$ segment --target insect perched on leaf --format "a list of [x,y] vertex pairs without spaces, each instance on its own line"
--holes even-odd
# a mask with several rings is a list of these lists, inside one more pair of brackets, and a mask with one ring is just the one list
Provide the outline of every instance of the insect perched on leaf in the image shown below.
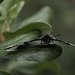
[[11,47],[6,48],[5,50],[12,48],[16,46],[20,47],[20,46],[28,44],[28,43],[36,41],[41,40],[41,45],[44,44],[48,45],[50,42],[55,41],[61,42],[67,45],[75,46],[75,44],[74,44],[60,40],[55,38],[55,37],[60,35],[61,34],[57,35],[54,35],[56,36],[50,35],[45,35],[37,39],[32,40],[25,42],[24,42],[21,44],[15,45]]

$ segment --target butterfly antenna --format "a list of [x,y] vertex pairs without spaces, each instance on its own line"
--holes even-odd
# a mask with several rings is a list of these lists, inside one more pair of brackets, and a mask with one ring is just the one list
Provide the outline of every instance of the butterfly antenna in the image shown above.
[[55,41],[61,42],[67,44],[68,45],[75,46],[75,44],[74,44],[67,42],[61,40],[55,39]]
[[15,45],[4,49],[5,50],[10,49],[19,45]]

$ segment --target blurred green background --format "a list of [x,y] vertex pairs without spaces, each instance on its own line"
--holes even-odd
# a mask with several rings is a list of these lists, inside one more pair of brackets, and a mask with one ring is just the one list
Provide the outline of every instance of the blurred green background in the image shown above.
[[[53,35],[57,34],[61,34],[61,35],[60,37],[56,37],[62,40],[64,40],[70,42],[75,43],[75,0],[27,0],[24,2],[26,2],[21,12],[20,12],[18,20],[23,20],[23,19],[31,16],[35,13],[40,9],[45,6],[50,6],[53,11],[53,15],[54,15],[52,22],[49,24],[51,24],[53,28],[52,33]],[[61,67],[61,71],[59,75],[75,75],[75,47],[64,45],[66,44],[62,44],[60,43],[64,50],[64,51],[60,57],[55,60],[54,61],[58,62]]]
[[[26,18],[27,18],[34,15],[36,13],[42,8],[45,6],[49,6],[52,10],[53,11],[53,15],[52,22],[50,19],[50,23],[52,27],[53,28],[51,34],[53,35],[60,34],[62,35],[56,38],[73,43],[75,43],[75,0],[25,0],[25,3],[22,9],[22,10],[19,15],[16,21],[19,22],[20,20],[20,22]],[[62,46],[63,50],[63,51],[62,55],[58,58],[50,62],[50,65],[48,61],[48,63],[43,63],[42,65],[40,64],[42,67],[42,69],[50,66],[50,68],[48,68],[39,74],[36,75],[75,75],[75,47],[66,45],[62,43],[57,43],[60,44]],[[52,69],[53,67],[55,68],[56,66],[57,68],[56,63],[58,66],[60,70],[59,69],[59,73],[54,72]],[[23,74],[24,73],[20,73],[16,71],[16,72],[11,75],[26,75],[25,73]],[[4,60],[0,62],[4,64],[5,64],[4,62],[8,60]],[[17,65],[22,64],[22,62],[20,63]],[[34,75],[30,73],[29,75]],[[1,68],[3,65],[1,67],[1,63],[0,66]],[[31,64],[28,65],[30,66],[33,64],[29,65]],[[21,71],[24,72],[24,70]],[[54,63],[51,62],[56,62]],[[4,74],[7,75],[9,74]],[[28,63],[27,61],[26,63]],[[8,70],[7,72],[9,72]],[[31,72],[30,70],[29,72]],[[32,67],[31,68],[32,70]]]

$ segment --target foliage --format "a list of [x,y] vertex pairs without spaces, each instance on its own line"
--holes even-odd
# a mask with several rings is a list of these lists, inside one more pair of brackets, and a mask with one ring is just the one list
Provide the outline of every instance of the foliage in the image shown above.
[[[0,42],[0,60],[1,64],[0,64],[2,67],[0,69],[5,68],[2,70],[4,70],[11,73],[16,75],[16,71],[18,74],[19,72],[25,74],[30,75],[28,74],[32,74],[32,75],[37,73],[41,74],[40,70],[41,71],[45,71],[43,70],[48,69],[54,72],[58,72],[59,68],[58,69],[57,63],[56,65],[53,61],[51,64],[49,61],[53,60],[57,58],[61,55],[62,51],[62,50],[61,46],[57,45],[57,44],[41,45],[40,46],[40,41],[33,42],[25,45],[24,48],[18,49],[17,50],[17,46],[10,49],[5,50],[5,48],[7,48],[13,46],[17,44],[22,44],[22,42],[32,40],[40,37],[41,36],[45,35],[46,34],[50,34],[52,29],[52,27],[49,23],[49,22],[52,18],[53,17],[53,13],[51,9],[52,8],[46,7],[45,7],[42,9],[37,13],[31,17],[23,20],[23,21],[18,22],[17,20],[19,12],[20,12],[24,4],[24,0],[7,0],[3,1],[0,5],[0,10],[1,14],[0,21],[0,33],[1,31],[0,35],[4,36],[2,37],[0,37],[0,40],[2,40],[2,38],[5,38],[5,41],[4,42]],[[51,65],[49,66],[45,67],[44,65],[46,65],[46,64]],[[1,62],[6,61],[3,63]],[[49,62],[49,63],[45,63],[48,62]],[[52,65],[54,66],[50,66]],[[9,63],[11,64],[8,64]]]

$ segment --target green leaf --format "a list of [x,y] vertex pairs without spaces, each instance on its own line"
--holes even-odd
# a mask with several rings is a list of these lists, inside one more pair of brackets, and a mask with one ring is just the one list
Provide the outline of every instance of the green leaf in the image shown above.
[[[48,24],[52,20],[53,14],[52,14],[53,13],[50,7],[45,7],[41,9],[39,12],[32,16],[32,17],[28,18],[23,21],[17,23],[18,23],[14,25],[11,27],[11,31],[10,32],[14,32],[20,29],[22,29],[24,27],[32,23],[36,23],[36,24],[41,22],[42,23],[48,24],[48,26],[50,26],[49,28],[51,27],[50,24]],[[40,25],[38,24],[38,25]],[[35,25],[36,26],[36,25]],[[39,26],[38,26],[39,27]],[[51,29],[50,29],[51,30]]]
[[[10,31],[8,33],[4,33],[4,34],[6,38],[6,40],[13,38],[19,35],[25,34],[29,32],[31,32],[35,30],[35,31],[39,31],[41,36],[46,34],[50,34],[52,29],[51,25],[47,22],[50,21],[50,20],[52,16],[52,11],[49,7],[45,7],[36,14],[30,18],[26,19],[25,20],[10,27]],[[8,36],[11,35],[10,37]],[[14,35],[14,33],[15,33],[15,34]]]
[[[10,12],[11,11],[12,13],[11,9],[12,11],[21,0],[14,0],[16,1],[10,0],[5,0],[1,3],[0,8],[1,12],[0,10],[2,17],[1,15],[0,20],[4,20],[7,19],[9,11]],[[10,14],[10,16],[11,16],[11,15]]]
[[[4,33],[4,35],[6,38],[6,40],[13,38],[17,36],[19,36],[23,34],[27,34],[26,33],[35,31],[36,33],[36,31],[40,32],[40,36],[47,34],[50,34],[51,32],[52,27],[50,26],[51,25],[43,22],[34,22],[36,23],[32,23],[28,24],[24,27],[13,33],[10,32]],[[10,37],[8,36],[11,35]],[[15,29],[14,27],[13,29]]]
[[[0,23],[2,23],[3,22],[3,23],[5,22],[7,26],[12,25],[15,21],[24,4],[24,0],[15,0],[14,2],[13,0],[5,0],[0,4],[0,14],[2,15],[0,16]],[[4,21],[4,22],[3,21]]]
[[[24,73],[25,72],[29,69],[34,66],[37,66],[39,63],[32,61],[28,62],[30,61],[23,61],[25,60],[21,61],[20,60],[18,61],[13,61],[9,62],[8,67],[7,66],[8,71],[12,73],[13,72],[17,71],[21,72],[21,69],[24,69]],[[30,70],[29,71],[30,73]]]
[[15,7],[13,6],[19,3],[20,2],[25,0],[14,0],[16,1],[10,0],[4,0],[1,4],[2,7],[4,7],[3,11],[4,9],[7,13],[8,12],[12,9],[11,8]]
[[10,75],[10,74],[6,72],[0,71],[0,75]]
[[[8,66],[8,71],[12,73],[17,71],[18,72],[24,73],[28,75],[29,73],[29,75],[33,74],[31,75],[36,75],[38,73],[43,72],[47,70],[49,70],[51,75],[51,71],[55,73],[59,73],[60,71],[60,65],[59,67],[58,63],[54,62],[52,62],[39,63],[32,61],[28,62],[30,61],[23,61],[17,60],[19,61],[11,61]],[[47,74],[46,73],[46,75],[47,75]]]
[[9,13],[8,18],[7,20],[10,26],[13,25],[14,25],[15,21],[16,20],[18,15],[22,8],[24,4],[24,1],[21,1],[18,3],[13,7],[11,8],[13,9],[9,10],[8,15]]

